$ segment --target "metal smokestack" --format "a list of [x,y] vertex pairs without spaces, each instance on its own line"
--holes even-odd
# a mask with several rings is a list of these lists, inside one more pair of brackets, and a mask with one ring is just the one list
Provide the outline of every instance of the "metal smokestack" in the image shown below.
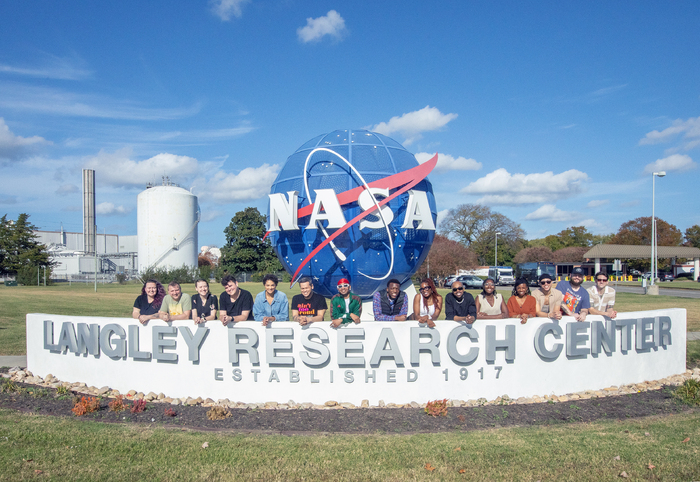
[[83,169],[82,173],[83,177],[83,223],[84,251],[87,253],[95,253],[96,249],[95,243],[96,239],[95,197],[95,171],[90,169]]

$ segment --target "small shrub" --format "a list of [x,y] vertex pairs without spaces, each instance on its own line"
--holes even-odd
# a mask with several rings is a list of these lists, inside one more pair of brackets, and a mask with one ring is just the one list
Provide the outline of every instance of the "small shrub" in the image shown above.
[[139,400],[135,400],[131,408],[131,413],[135,413],[133,414],[144,412],[146,409],[147,402],[143,399]]
[[122,395],[117,395],[116,398],[108,403],[109,410],[115,412],[119,412],[123,411],[127,408]]
[[115,277],[118,283],[121,284],[125,284],[125,283],[127,279],[127,275],[123,273],[117,273]]
[[82,397],[75,405],[72,410],[76,416],[80,416],[97,411],[100,407],[99,403],[99,399],[92,397]]
[[68,395],[70,394],[70,390],[66,387],[64,386],[60,386],[56,388],[56,391],[57,395],[63,396]]
[[21,390],[19,386],[14,382],[8,379],[2,378],[0,384],[0,392],[5,393],[19,393]]
[[28,391],[29,394],[34,398],[44,398],[49,397],[50,393],[47,389],[43,388],[36,388]]
[[692,379],[688,379],[674,391],[674,397],[685,403],[689,405],[700,405],[700,382],[696,380]]
[[178,414],[177,413],[174,409],[170,408],[166,408],[164,411],[164,415],[168,417],[174,417]]
[[427,402],[425,409],[426,413],[431,416],[447,416],[447,398],[442,400],[438,400],[432,401]]
[[213,406],[207,413],[207,418],[210,420],[222,420],[231,417],[231,413],[226,407],[218,406]]

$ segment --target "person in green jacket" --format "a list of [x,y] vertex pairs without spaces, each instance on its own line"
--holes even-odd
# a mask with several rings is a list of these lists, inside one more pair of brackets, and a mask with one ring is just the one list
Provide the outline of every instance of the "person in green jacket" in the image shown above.
[[357,296],[350,292],[351,287],[349,280],[343,278],[338,281],[337,287],[339,293],[331,298],[331,317],[332,321],[331,326],[336,327],[350,322],[359,323],[362,309],[362,300]]

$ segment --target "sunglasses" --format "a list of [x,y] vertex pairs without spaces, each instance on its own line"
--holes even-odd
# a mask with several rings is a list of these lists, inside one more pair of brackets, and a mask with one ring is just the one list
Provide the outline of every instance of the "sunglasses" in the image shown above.
[[540,280],[540,285],[547,285],[552,283],[552,281],[551,280],[547,281],[543,281],[545,280],[541,281]]
[[465,289],[462,287],[455,287],[457,288],[452,288],[453,293],[454,292],[458,291],[462,291]]
[[425,291],[429,291],[432,289],[429,287],[422,287],[418,290],[422,292]]
[[339,288],[347,288],[351,286],[348,284],[340,284],[336,286]]
[[601,278],[597,278],[596,281],[599,282],[606,282],[609,280]]

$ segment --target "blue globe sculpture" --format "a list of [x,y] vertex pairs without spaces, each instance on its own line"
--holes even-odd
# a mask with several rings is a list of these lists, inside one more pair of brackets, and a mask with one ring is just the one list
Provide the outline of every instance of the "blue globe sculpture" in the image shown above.
[[[350,280],[353,292],[364,299],[370,298],[374,292],[385,287],[389,279],[396,278],[402,283],[409,280],[427,256],[435,235],[435,230],[402,228],[406,214],[409,197],[408,190],[386,203],[393,213],[393,220],[386,226],[360,229],[360,222],[354,223],[303,265],[297,277],[308,276],[312,278],[315,291],[328,298],[336,294],[338,281],[344,277]],[[313,203],[318,189],[333,189],[337,195],[419,166],[414,156],[399,143],[384,135],[364,130],[339,130],[310,139],[288,158],[271,189],[271,193],[283,193],[286,199],[289,191],[298,191],[298,209]],[[320,222],[324,228],[308,225],[311,216],[298,217],[298,230],[271,231],[269,237],[279,260],[288,272],[293,275],[312,251],[337,230],[324,227],[328,223]],[[432,186],[426,177],[410,189],[426,193],[432,219],[436,223],[437,213]],[[349,222],[364,210],[356,200],[341,206],[345,219]],[[382,219],[375,211],[365,218],[376,222]],[[400,188],[403,183],[390,190],[390,195]],[[385,197],[375,196],[377,202]],[[315,152],[309,157],[316,148],[325,148]],[[393,251],[393,267],[391,261]]]

